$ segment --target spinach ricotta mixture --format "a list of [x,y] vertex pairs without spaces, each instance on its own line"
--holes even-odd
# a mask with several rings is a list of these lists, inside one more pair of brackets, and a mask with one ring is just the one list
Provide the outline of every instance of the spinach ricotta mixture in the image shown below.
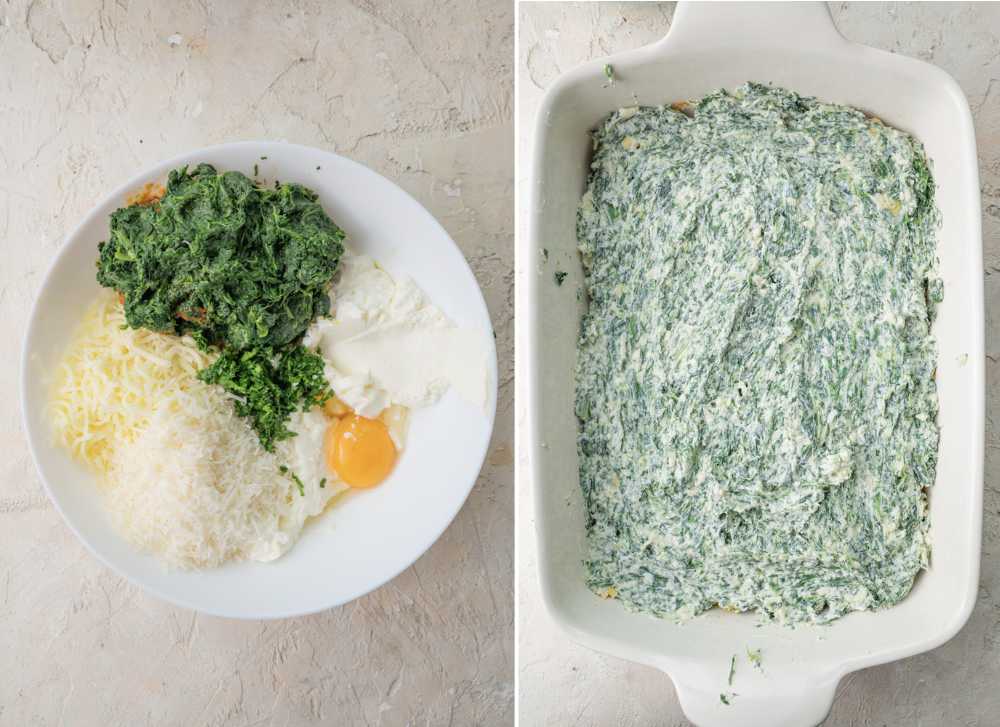
[[851,611],[888,607],[904,598],[929,557],[926,489],[934,483],[938,442],[935,345],[930,326],[943,289],[936,275],[934,186],[925,153],[916,139],[852,108],[820,102],[779,88],[749,84],[733,91],[718,91],[689,106],[628,108],[611,114],[595,133],[591,178],[579,210],[578,233],[588,304],[580,335],[576,376],[580,478],[588,512],[588,586],[634,610],[681,620],[715,607],[758,613],[786,624],[828,622]]

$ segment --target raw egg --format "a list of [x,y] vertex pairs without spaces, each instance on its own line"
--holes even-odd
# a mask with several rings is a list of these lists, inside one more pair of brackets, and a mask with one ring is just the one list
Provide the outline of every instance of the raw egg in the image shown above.
[[324,405],[324,411],[326,415],[332,418],[338,418],[350,413],[353,411],[341,400],[336,396],[333,396],[328,399]]
[[382,482],[391,472],[395,464],[397,452],[387,427],[382,421],[371,419],[354,414],[350,414],[333,422],[327,430],[326,439],[326,458],[328,467],[352,488],[370,488]]

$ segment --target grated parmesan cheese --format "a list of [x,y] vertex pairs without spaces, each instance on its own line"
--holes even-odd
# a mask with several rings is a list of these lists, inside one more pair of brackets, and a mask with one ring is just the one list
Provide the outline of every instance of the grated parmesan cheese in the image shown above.
[[[200,382],[195,373],[211,361],[190,339],[123,327],[125,318],[113,294],[103,295],[87,312],[63,362],[52,399],[52,418],[59,441],[101,476],[106,508],[118,530],[132,544],[159,557],[168,566],[178,568],[206,568],[241,559],[268,561],[279,557],[294,544],[308,518],[320,514],[332,498],[347,488],[322,466],[322,443],[327,419],[317,410],[296,413],[288,425],[300,435],[280,443],[274,455],[263,450],[248,423],[236,415],[230,398],[223,389]],[[290,474],[294,471],[305,484],[302,495]]]
[[310,459],[321,465],[324,416],[317,412],[296,415],[290,425],[302,425],[306,417],[319,418],[319,427],[303,427],[300,436],[281,443],[274,455],[263,450],[255,433],[234,411],[221,388],[203,385],[176,395],[177,411],[160,408],[134,443],[121,447],[110,476],[115,484],[105,503],[118,530],[135,546],[157,554],[168,566],[184,568],[210,568],[229,561],[246,559],[269,561],[278,558],[294,545],[307,519],[321,513],[331,498],[347,488],[330,477],[323,489],[310,480],[301,495],[292,478],[279,470],[281,462],[289,462],[289,469],[305,481]]

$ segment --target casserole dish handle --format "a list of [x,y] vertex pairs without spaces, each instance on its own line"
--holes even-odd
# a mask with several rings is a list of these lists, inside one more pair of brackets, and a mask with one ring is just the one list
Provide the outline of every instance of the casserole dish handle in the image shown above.
[[848,44],[834,24],[825,2],[681,2],[677,7],[668,33],[657,45],[663,52],[706,52],[719,49],[728,51],[754,49],[777,51],[796,49],[814,51]]
[[739,682],[720,694],[717,683],[711,691],[680,678],[673,678],[679,701],[686,716],[698,727],[814,727],[822,722],[831,708],[839,679],[824,681],[805,678],[792,681],[775,679],[773,686],[764,675],[765,687],[741,688]]

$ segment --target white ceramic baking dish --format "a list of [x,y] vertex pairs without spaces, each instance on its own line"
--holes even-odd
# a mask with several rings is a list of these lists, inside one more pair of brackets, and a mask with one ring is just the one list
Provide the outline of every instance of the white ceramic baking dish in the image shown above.
[[[954,80],[934,66],[846,41],[839,35],[824,4],[765,4],[685,3],[678,6],[669,34],[659,43],[584,65],[561,77],[544,97],[535,131],[529,215],[532,259],[529,285],[528,418],[541,589],[550,614],[574,639],[589,647],[660,668],[671,676],[688,718],[700,725],[815,725],[828,713],[838,681],[850,671],[927,651],[950,639],[966,622],[976,598],[980,554],[984,432],[984,323],[979,188],[974,133],[968,103]],[[591,146],[588,131],[616,107],[697,98],[714,89],[738,86],[748,80],[767,82],[868,111],[920,138],[932,160],[942,221],[938,254],[946,293],[935,328],[939,347],[938,378],[941,434],[937,480],[930,499],[933,561],[904,602],[886,611],[853,614],[827,627],[759,627],[755,616],[711,612],[682,625],[627,612],[617,601],[597,599],[584,585],[584,507],[578,485],[573,369],[581,303],[576,295],[583,275],[575,248],[575,210],[585,186]],[[746,648],[762,649],[763,670],[752,669],[745,658]],[[740,661],[732,687],[727,684],[731,655]],[[570,273],[562,287],[552,282],[555,269]],[[614,66],[615,84],[606,83],[604,63]],[[726,706],[720,693],[736,694]]]

